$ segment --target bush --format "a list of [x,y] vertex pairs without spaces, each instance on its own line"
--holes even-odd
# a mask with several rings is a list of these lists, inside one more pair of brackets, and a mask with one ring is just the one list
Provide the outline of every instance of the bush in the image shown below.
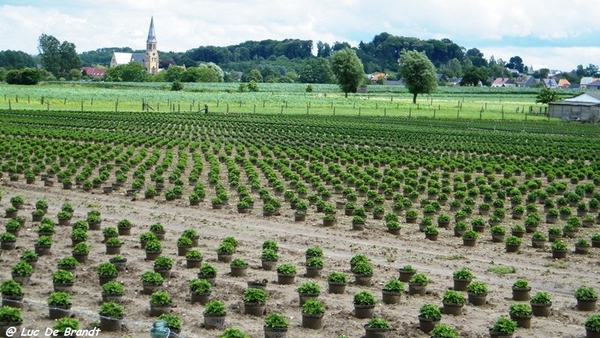
[[373,317],[375,318],[371,318],[367,324],[367,327],[375,329],[385,329],[389,328],[389,325],[387,321],[383,319],[378,317]]
[[376,304],[376,300],[374,296],[369,292],[364,290],[355,294],[353,298],[353,303],[356,305],[363,305],[367,306],[374,305]]
[[267,294],[264,290],[256,288],[249,288],[245,291],[244,296],[244,302],[249,303],[261,304],[265,304],[267,298]]
[[501,333],[503,333],[507,335],[512,335],[515,331],[517,327],[517,323],[514,321],[510,319],[503,317],[499,317],[496,321],[491,329],[492,332]]
[[169,329],[174,330],[180,330],[182,326],[182,321],[180,317],[176,315],[167,313],[163,313],[165,314],[161,314],[157,319],[162,320],[166,322]]
[[289,326],[289,321],[285,317],[280,314],[276,313],[271,313],[265,317],[264,322],[264,327],[269,328],[288,328]]
[[64,334],[67,329],[70,329],[71,331],[75,331],[79,329],[79,322],[77,319],[68,317],[64,317],[56,320],[53,326],[53,329],[58,331],[58,333],[63,334]]
[[513,317],[522,317],[531,316],[532,312],[531,308],[529,304],[519,303],[514,303],[510,305],[509,310],[509,314]]
[[247,334],[240,330],[236,328],[227,328],[222,334],[217,337],[220,338],[246,338],[250,337]]
[[71,303],[69,294],[65,292],[60,292],[56,291],[51,293],[50,294],[47,299],[48,304],[49,306],[53,306],[62,307],[71,306]]
[[472,280],[474,277],[472,272],[467,268],[462,268],[453,272],[453,278],[459,280]]
[[208,302],[207,302],[205,306],[205,308],[203,312],[205,314],[215,314],[220,315],[225,314],[225,308],[224,303],[218,300],[212,300]]
[[212,287],[212,285],[205,279],[193,279],[189,281],[189,288],[192,293],[199,294],[205,294],[211,291]]
[[425,286],[428,285],[428,279],[424,274],[420,273],[415,273],[409,280],[409,284],[413,284]]
[[171,304],[172,301],[170,296],[168,295],[166,291],[162,290],[158,290],[158,291],[153,292],[150,297],[150,303],[156,305],[163,305],[163,306]]
[[488,290],[487,286],[484,282],[472,281],[467,287],[467,292],[477,295],[482,295],[487,294]]
[[582,286],[576,290],[575,294],[574,294],[576,299],[581,300],[593,300],[597,299],[597,294],[595,290],[593,288],[589,287]]
[[356,275],[365,276],[372,276],[373,274],[373,269],[370,263],[360,262],[359,262],[352,268],[352,272]]
[[456,304],[461,305],[465,303],[466,301],[465,297],[462,293],[452,290],[446,290],[443,296],[443,302],[449,304]]
[[549,294],[547,292],[543,291],[538,291],[535,295],[531,297],[530,302],[533,304],[551,304],[551,298]]
[[390,292],[396,292],[403,293],[405,290],[404,284],[399,280],[395,278],[392,278],[387,281],[384,285],[382,290]]
[[277,271],[279,274],[286,275],[295,275],[296,273],[296,268],[293,264],[289,263],[285,263],[283,264],[282,264],[277,267]]
[[584,324],[585,328],[591,331],[596,332],[600,332],[600,314],[593,314],[589,316],[585,320]]
[[444,324],[436,324],[434,328],[429,334],[431,335],[431,338],[457,338],[459,337],[457,332],[455,329],[448,326]]
[[12,279],[8,279],[3,282],[0,286],[0,293],[4,296],[20,296],[24,295],[23,289],[22,289],[21,285]]
[[425,304],[420,307],[419,317],[432,320],[437,321],[441,319],[441,312],[438,306],[431,304]]
[[110,281],[102,285],[102,292],[106,294],[122,294],[123,292],[123,286],[121,283],[114,281]]
[[331,283],[346,283],[348,282],[348,278],[347,277],[344,273],[335,271],[329,274],[327,278],[327,281]]
[[52,281],[53,283],[64,284],[69,284],[74,282],[74,277],[72,273],[68,271],[62,270],[58,270],[52,273]]
[[317,283],[313,282],[307,282],[302,284],[297,288],[297,292],[301,294],[312,294],[310,295],[320,294],[321,292],[320,286]]
[[312,299],[307,299],[303,305],[302,308],[302,312],[303,314],[312,315],[320,315],[324,314],[325,310],[323,303],[318,300]]
[[146,271],[141,275],[140,280],[144,283],[146,283],[156,285],[161,285],[164,281],[163,277],[158,272],[150,271]]
[[119,319],[123,317],[124,315],[124,307],[116,303],[112,302],[105,302],[101,304],[98,312],[100,316],[102,316],[110,318],[115,318]]
[[114,277],[118,275],[118,270],[117,270],[115,265],[109,262],[102,262],[96,267],[96,271],[99,277]]
[[20,310],[17,308],[12,307],[8,306],[2,306],[0,309],[0,322],[13,323],[15,323],[22,322],[22,318]]

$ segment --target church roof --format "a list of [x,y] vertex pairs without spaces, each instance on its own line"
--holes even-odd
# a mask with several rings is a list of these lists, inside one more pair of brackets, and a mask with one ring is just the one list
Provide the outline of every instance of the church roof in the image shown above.
[[148,34],[147,43],[155,43],[157,42],[155,30],[153,21],[153,17],[152,16],[151,21]]
[[132,59],[132,53],[114,52],[114,57],[116,65],[117,64],[125,64],[129,63]]

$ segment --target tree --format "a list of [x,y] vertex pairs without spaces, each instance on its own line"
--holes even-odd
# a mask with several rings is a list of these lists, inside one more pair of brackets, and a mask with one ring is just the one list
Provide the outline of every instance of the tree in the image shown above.
[[518,73],[523,73],[524,67],[522,58],[518,56],[514,56],[509,59],[509,63],[505,66],[510,69],[514,69],[518,71],[520,72]]
[[115,67],[110,68],[106,71],[105,76],[106,81],[113,82],[144,82],[148,75],[144,68],[140,63],[134,62],[130,62],[129,64],[119,65]]
[[488,75],[488,71],[486,67],[474,67],[472,66],[466,69],[460,82],[460,86],[477,86],[481,83],[483,85],[489,85]]
[[437,77],[435,68],[424,52],[402,50],[399,61],[400,67],[400,75],[409,91],[409,92],[413,94],[413,103],[416,103],[417,98],[417,94],[430,93],[436,90],[437,86]]
[[543,79],[547,78],[550,72],[551,71],[547,68],[542,68],[540,69],[535,71],[532,75],[534,78],[539,79]]
[[8,69],[20,69],[26,67],[35,67],[35,63],[32,56],[24,52],[20,51],[4,50],[6,51],[0,51],[0,67]]
[[245,72],[242,76],[242,81],[244,82],[248,82],[253,81],[258,83],[259,82],[263,82],[263,77],[261,73],[258,69],[254,68]]
[[303,83],[331,83],[333,76],[330,63],[325,58],[319,57],[314,57],[306,60],[303,65],[300,71],[299,81]]
[[50,35],[42,34],[39,38],[39,42],[38,49],[40,53],[42,64],[45,70],[46,70],[56,77],[61,77],[66,76],[68,71],[81,68],[82,63],[76,51],[76,47],[73,43],[66,41],[60,43],[58,39]]
[[559,97],[558,98],[558,94],[556,91],[549,88],[545,88],[540,91],[536,98],[536,103],[540,103],[547,104],[551,102],[558,101]]
[[329,44],[321,41],[318,41],[317,44],[317,57],[329,57],[331,54],[332,50]]
[[63,41],[59,47],[60,57],[60,72],[63,76],[71,70],[74,69],[80,69],[82,65],[81,59],[79,57],[76,51],[76,46],[72,43],[67,41]]
[[340,87],[344,92],[346,98],[349,92],[356,92],[358,87],[364,78],[364,69],[362,63],[353,50],[349,48],[344,48],[333,53],[331,58],[332,70]]
[[35,68],[25,68],[21,69],[14,69],[7,72],[5,76],[5,79],[8,84],[31,85],[35,85],[41,81],[43,77],[43,71]]
[[484,57],[484,54],[476,48],[471,48],[473,49],[469,49],[466,53],[466,56],[471,62],[473,66],[478,67],[487,66],[487,61]]

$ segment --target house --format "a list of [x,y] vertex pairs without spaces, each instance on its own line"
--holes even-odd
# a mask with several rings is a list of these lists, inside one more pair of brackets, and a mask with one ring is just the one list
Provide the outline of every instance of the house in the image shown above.
[[599,90],[600,88],[600,80],[596,80],[588,84],[587,85],[587,89],[594,90]]
[[539,81],[532,76],[526,76],[521,78],[516,81],[516,85],[519,87],[526,87],[528,88],[533,86],[537,84]]
[[553,79],[549,78],[547,79],[543,79],[541,80],[544,86],[544,88],[549,88],[554,89],[558,88],[558,83]]
[[145,53],[130,53],[114,52],[110,62],[110,67],[114,67],[120,65],[127,64],[134,62],[142,64],[147,72],[151,74],[156,74],[159,69],[159,59],[157,47],[157,42],[154,25],[152,16],[151,20],[146,43],[146,49]]
[[557,86],[560,88],[569,88],[570,84],[570,82],[566,79],[562,78],[558,80]]
[[438,83],[446,83],[448,82],[448,78],[443,74],[438,73],[437,75],[436,73]]
[[373,83],[385,83],[385,82],[389,76],[388,74],[377,72],[378,73],[369,74],[368,76],[369,80]]
[[580,81],[580,88],[583,89],[587,89],[587,86],[588,84],[593,82],[599,80],[598,78],[590,77],[582,77]]
[[574,97],[566,99],[562,101],[549,103],[548,116],[562,119],[566,121],[580,121],[584,122],[597,123],[600,118],[600,92],[589,92],[580,94]]
[[106,68],[88,67],[82,67],[80,70],[83,74],[95,79],[103,79],[106,71]]
[[497,78],[492,81],[491,87],[514,87],[516,86],[513,80],[509,78]]

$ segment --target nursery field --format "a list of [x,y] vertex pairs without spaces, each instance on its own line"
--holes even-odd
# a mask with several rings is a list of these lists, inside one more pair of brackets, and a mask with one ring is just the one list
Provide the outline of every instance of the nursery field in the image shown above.
[[[585,312],[576,298],[595,298],[598,287],[600,180],[600,133],[596,125],[544,121],[488,119],[440,119],[373,115],[275,114],[168,112],[65,111],[1,106],[0,115],[0,166],[2,177],[0,206],[5,209],[0,275],[3,303],[20,307],[21,329],[42,330],[60,323],[48,316],[68,315],[77,321],[80,329],[102,328],[101,337],[146,337],[161,311],[179,337],[218,337],[229,328],[237,328],[251,337],[265,337],[264,321],[279,313],[288,321],[287,337],[452,337],[423,332],[418,316],[429,304],[442,309],[440,323],[456,330],[460,337],[487,337],[499,317],[509,318],[509,309],[535,309],[529,328],[518,327],[513,335],[521,337],[585,337],[585,319],[598,310],[594,302]],[[21,280],[22,274],[31,278],[21,286],[23,300],[11,300],[9,279]],[[389,330],[374,336],[365,326],[373,316],[387,321]],[[417,271],[410,281],[398,283],[400,269],[409,265]],[[532,288],[521,301],[513,300],[513,284]],[[225,313],[223,326],[210,320],[222,304]],[[321,320],[322,328],[310,329],[308,311]],[[64,308],[54,290],[63,287],[69,295]],[[300,306],[299,288],[314,298]],[[266,288],[266,298],[262,298],[249,284]],[[36,262],[29,277],[23,259]],[[109,297],[120,302],[122,308],[105,305]],[[58,271],[73,267],[72,276]],[[341,294],[331,292],[344,284]],[[73,256],[81,261],[71,267]]]

